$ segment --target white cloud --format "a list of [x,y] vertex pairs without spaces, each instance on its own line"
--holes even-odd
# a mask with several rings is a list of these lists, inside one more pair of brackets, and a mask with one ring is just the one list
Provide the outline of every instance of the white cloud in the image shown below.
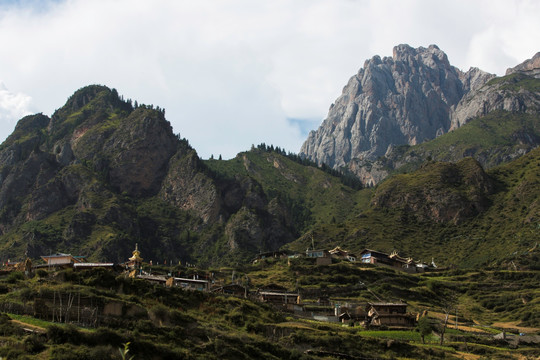
[[475,66],[500,74],[507,68],[533,56],[540,41],[540,8],[535,1],[460,1],[404,0],[399,2],[386,0],[281,0],[263,1],[241,0],[204,1],[170,0],[153,1],[147,0],[67,0],[47,3],[28,1],[19,6],[0,6],[0,45],[5,56],[0,57],[0,77],[33,98],[33,107],[50,115],[78,88],[95,82],[117,88],[125,97],[166,108],[166,114],[175,131],[186,137],[203,157],[221,154],[227,158],[260,142],[273,143],[296,153],[305,137],[298,126],[286,119],[323,119],[328,109],[350,77],[373,55],[390,56],[394,45],[405,43],[415,46],[425,46],[434,43],[447,53],[451,62],[462,69]]
[[10,135],[14,128],[17,120],[24,116],[32,113],[31,108],[31,97],[22,93],[13,93],[9,91],[4,83],[0,80],[0,138],[3,139]]

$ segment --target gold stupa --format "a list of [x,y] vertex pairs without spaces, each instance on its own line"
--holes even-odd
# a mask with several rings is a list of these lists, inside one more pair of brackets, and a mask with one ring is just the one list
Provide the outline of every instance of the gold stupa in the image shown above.
[[140,257],[140,252],[138,249],[138,243],[136,243],[136,245],[135,249],[132,254],[133,254],[133,256],[129,258],[130,262],[137,263],[142,263],[143,258]]

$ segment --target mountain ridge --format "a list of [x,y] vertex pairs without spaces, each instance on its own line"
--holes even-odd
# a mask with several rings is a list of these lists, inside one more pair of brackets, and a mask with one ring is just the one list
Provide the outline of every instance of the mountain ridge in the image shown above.
[[509,70],[510,75],[500,78],[476,68],[464,72],[450,65],[447,55],[435,45],[415,49],[405,44],[394,47],[392,58],[375,56],[367,61],[357,74],[350,78],[341,95],[331,106],[327,117],[317,130],[310,132],[300,151],[300,155],[319,164],[325,163],[329,167],[353,173],[366,185],[373,185],[381,181],[387,174],[376,169],[372,171],[370,165],[383,155],[389,157],[396,147],[403,145],[416,145],[431,140],[458,128],[474,118],[484,116],[496,110],[534,114],[538,112],[540,94],[536,85],[528,89],[518,88],[522,83],[536,80],[528,75],[538,62],[538,55]]
[[[450,65],[447,56],[435,45],[414,49],[406,44],[394,47],[393,56],[381,58],[377,55],[366,61],[357,74],[351,77],[342,94],[330,108],[327,118],[317,131],[311,132],[301,149],[300,155],[335,168],[345,166],[352,158],[373,159],[386,153],[389,146],[404,143],[413,145],[447,132],[450,126],[450,110],[457,105],[465,93],[478,87],[492,75],[473,69],[467,75]],[[467,81],[463,85],[461,78]]]
[[[296,190],[304,182],[314,189],[338,188],[353,193],[341,180],[315,167],[310,167],[309,176],[301,165],[281,154],[256,150],[238,155],[239,166],[237,173],[223,174],[211,166],[213,162],[201,160],[187,140],[175,135],[162,110],[151,105],[133,106],[130,100],[126,101],[113,89],[98,85],[92,85],[78,90],[49,118],[41,114],[25,117],[18,123],[14,132],[0,147],[0,247],[6,257],[26,253],[33,258],[53,251],[82,253],[92,260],[118,261],[136,244],[149,249],[148,256],[163,260],[207,264],[222,264],[248,260],[258,252],[275,250],[299,236],[303,228],[313,223],[305,198],[309,194],[287,195],[283,191],[293,183]],[[280,181],[269,187],[259,173],[264,173]],[[337,209],[339,198],[325,197]],[[317,216],[317,221],[329,221],[331,214]],[[233,164],[236,160],[228,161],[216,160],[215,164]],[[309,196],[315,209],[318,201],[313,195]],[[310,182],[311,176],[321,182]]]
[[[147,250],[148,259],[205,265],[228,265],[246,262],[258,253],[285,248],[305,250],[305,241],[312,233],[321,234],[325,244],[343,245],[355,250],[368,245],[386,250],[391,246],[405,253],[435,256],[452,244],[461,244],[458,258],[471,249],[468,243],[458,240],[442,241],[447,235],[454,239],[470,234],[487,239],[485,243],[497,245],[485,219],[498,209],[522,227],[518,227],[507,221],[491,221],[490,226],[511,237],[524,233],[523,243],[507,245],[518,250],[531,245],[525,230],[537,223],[535,170],[527,165],[529,181],[517,177],[518,169],[509,165],[508,174],[529,197],[516,193],[514,183],[507,183],[497,165],[501,162],[519,163],[524,154],[533,153],[540,140],[540,123],[533,101],[526,100],[525,106],[509,111],[503,105],[537,97],[538,79],[517,72],[498,79],[475,68],[464,74],[451,66],[445,54],[435,46],[418,50],[403,46],[396,48],[395,59],[375,57],[368,62],[364,84],[357,77],[350,81],[357,94],[367,90],[371,97],[361,98],[371,107],[372,115],[360,114],[382,136],[386,135],[376,115],[389,109],[397,113],[402,110],[388,107],[401,101],[408,107],[406,113],[431,123],[429,131],[437,133],[442,123],[429,118],[428,114],[441,113],[447,124],[452,120],[448,111],[460,105],[462,92],[491,88],[503,94],[502,107],[468,120],[453,131],[412,146],[388,145],[375,161],[352,161],[344,176],[336,170],[274,147],[262,144],[229,160],[201,160],[187,140],[174,133],[161,108],[150,105],[135,106],[108,86],[92,85],[78,90],[50,118],[40,113],[20,119],[14,131],[0,147],[0,249],[4,257],[28,255],[34,257],[53,251],[81,253],[96,261],[121,261],[136,243]],[[369,172],[373,184],[395,174],[377,187],[361,190],[348,175],[359,173],[355,167]],[[354,113],[359,114],[358,102],[346,93],[335,109],[350,114],[348,126],[354,127]],[[486,255],[490,261],[500,258],[486,245],[465,266],[478,266]],[[400,93],[387,76],[392,65],[401,75]],[[417,129],[408,120],[401,123],[402,136],[414,135]],[[415,251],[411,236],[421,237],[424,233],[430,236],[417,242],[434,248]],[[387,94],[387,103],[373,103],[375,94]],[[506,197],[516,198],[523,207],[519,212]],[[405,80],[413,79],[421,89],[412,89]],[[421,83],[421,76],[430,78],[428,84]],[[335,127],[344,129],[335,117]]]

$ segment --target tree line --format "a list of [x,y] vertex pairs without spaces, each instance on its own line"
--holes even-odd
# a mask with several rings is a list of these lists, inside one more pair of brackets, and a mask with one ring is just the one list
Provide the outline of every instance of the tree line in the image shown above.
[[334,169],[323,163],[320,165],[306,157],[291,152],[287,152],[284,148],[280,148],[279,146],[267,145],[264,142],[256,146],[256,148],[253,144],[251,150],[259,150],[259,151],[276,153],[286,157],[291,160],[302,165],[315,167],[335,177],[339,178],[342,183],[343,184],[356,190],[359,190],[363,188],[363,184],[356,176],[345,169]]

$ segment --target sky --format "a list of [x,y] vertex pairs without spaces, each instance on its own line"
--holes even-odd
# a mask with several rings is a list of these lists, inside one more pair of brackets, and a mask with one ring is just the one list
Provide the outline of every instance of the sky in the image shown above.
[[540,1],[512,0],[371,0],[91,0],[0,0],[0,142],[8,136],[23,115],[40,112],[49,115],[62,106],[73,92],[86,85],[99,84],[115,88],[123,97],[164,108],[175,133],[187,138],[202,158],[221,155],[226,159],[263,142],[297,153],[310,130],[315,130],[326,117],[329,107],[340,94],[349,79],[374,55],[391,56],[393,46],[404,43],[417,47],[435,44],[448,55],[451,64],[465,71],[473,66],[503,76],[506,69],[532,57],[540,48]]

